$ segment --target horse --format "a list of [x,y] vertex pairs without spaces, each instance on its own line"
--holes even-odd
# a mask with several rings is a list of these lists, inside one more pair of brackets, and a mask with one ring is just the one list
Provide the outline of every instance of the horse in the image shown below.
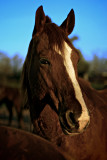
[[4,97],[6,98],[3,98],[0,102],[0,106],[4,104],[5,104],[8,110],[9,114],[9,120],[8,125],[11,125],[12,121],[13,112],[12,111],[13,105],[13,101],[8,99],[9,98]]
[[13,107],[15,107],[17,115],[18,121],[18,128],[22,127],[21,126],[22,116],[22,110],[23,110],[21,102],[21,96],[20,92],[18,88],[14,88],[5,86],[0,86],[0,105],[1,107],[4,103],[9,113],[9,119],[8,124],[10,127],[12,123],[13,113]]
[[48,141],[38,136],[22,130],[17,129],[4,126],[0,126],[0,159],[3,160],[18,160],[22,159],[27,160],[36,160],[34,159],[41,160],[46,160],[44,159],[53,160],[66,160],[66,156],[65,156],[59,151],[58,147],[57,147],[53,145]]
[[89,82],[88,82],[83,79],[78,77],[78,72],[77,67],[79,60],[79,55],[77,51],[71,43],[68,37],[72,32],[75,25],[75,14],[72,8],[67,17],[60,26],[53,23],[49,17],[44,14],[43,6],[40,6],[36,12],[34,30],[33,28],[32,38],[30,42],[27,55],[23,67],[22,78],[23,103],[30,111],[30,115],[34,130],[32,131],[36,134],[48,140],[54,144],[58,146],[61,151],[65,152],[68,156],[72,157],[76,160],[107,160],[107,90],[98,91],[92,88]]

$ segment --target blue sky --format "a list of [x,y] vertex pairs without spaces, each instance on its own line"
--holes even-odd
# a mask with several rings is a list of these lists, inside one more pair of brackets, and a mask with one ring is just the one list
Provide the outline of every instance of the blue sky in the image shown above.
[[88,60],[92,59],[93,55],[97,53],[99,57],[103,57],[107,58],[107,0],[0,0],[0,52],[6,53],[7,54],[11,57],[15,55],[16,54],[18,54],[24,59],[27,53],[29,43],[31,38],[34,25],[36,8],[37,9],[42,4],[46,15],[48,15],[51,17],[52,21],[59,25],[61,24],[66,17],[70,10],[73,8],[75,12],[75,16],[76,22],[74,30],[70,36],[68,37],[71,37],[77,35],[80,39],[74,43],[75,46],[81,50],[86,60]]

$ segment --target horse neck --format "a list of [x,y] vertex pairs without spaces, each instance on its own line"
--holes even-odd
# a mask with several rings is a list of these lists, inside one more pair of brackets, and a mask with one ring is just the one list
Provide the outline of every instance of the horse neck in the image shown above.
[[[107,133],[106,135],[107,131],[107,98],[104,97],[107,97],[107,90],[99,91],[96,90],[92,88],[90,84],[86,81],[82,79],[79,79],[79,83],[83,94],[84,99],[86,103],[87,108],[89,112],[90,118],[90,124],[89,126],[91,134],[96,132],[97,136],[99,134],[100,136],[103,132],[105,135],[104,135],[107,139]],[[93,132],[93,128],[94,130],[95,132]],[[103,125],[104,127],[102,130]],[[93,134],[91,135],[94,136]]]
[[105,98],[103,98],[107,96],[107,90],[105,91],[100,91],[93,89],[88,81],[84,80],[81,78],[79,78],[79,82],[82,93],[85,100],[87,104],[87,106],[90,110],[90,107],[94,107],[95,109],[95,107],[100,108],[103,106],[106,106],[107,102],[107,98],[105,101]]

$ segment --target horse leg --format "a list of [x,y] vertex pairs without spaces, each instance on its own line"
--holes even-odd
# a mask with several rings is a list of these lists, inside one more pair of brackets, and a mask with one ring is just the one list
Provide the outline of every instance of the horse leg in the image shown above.
[[11,126],[13,114],[12,107],[13,106],[7,105],[7,108],[9,113],[9,117],[8,126]]
[[18,128],[22,128],[23,122],[23,118],[22,114],[23,108],[21,106],[20,110],[17,110],[18,122]]

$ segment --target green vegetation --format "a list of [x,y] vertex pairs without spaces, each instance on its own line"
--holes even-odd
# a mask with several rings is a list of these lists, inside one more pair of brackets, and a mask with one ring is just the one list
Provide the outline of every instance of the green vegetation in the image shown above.
[[4,53],[0,53],[0,85],[4,85],[14,87],[19,87],[20,83],[20,79],[22,67],[23,63],[21,62],[23,62],[21,58],[17,55],[13,56],[15,57],[10,58],[5,54]]

